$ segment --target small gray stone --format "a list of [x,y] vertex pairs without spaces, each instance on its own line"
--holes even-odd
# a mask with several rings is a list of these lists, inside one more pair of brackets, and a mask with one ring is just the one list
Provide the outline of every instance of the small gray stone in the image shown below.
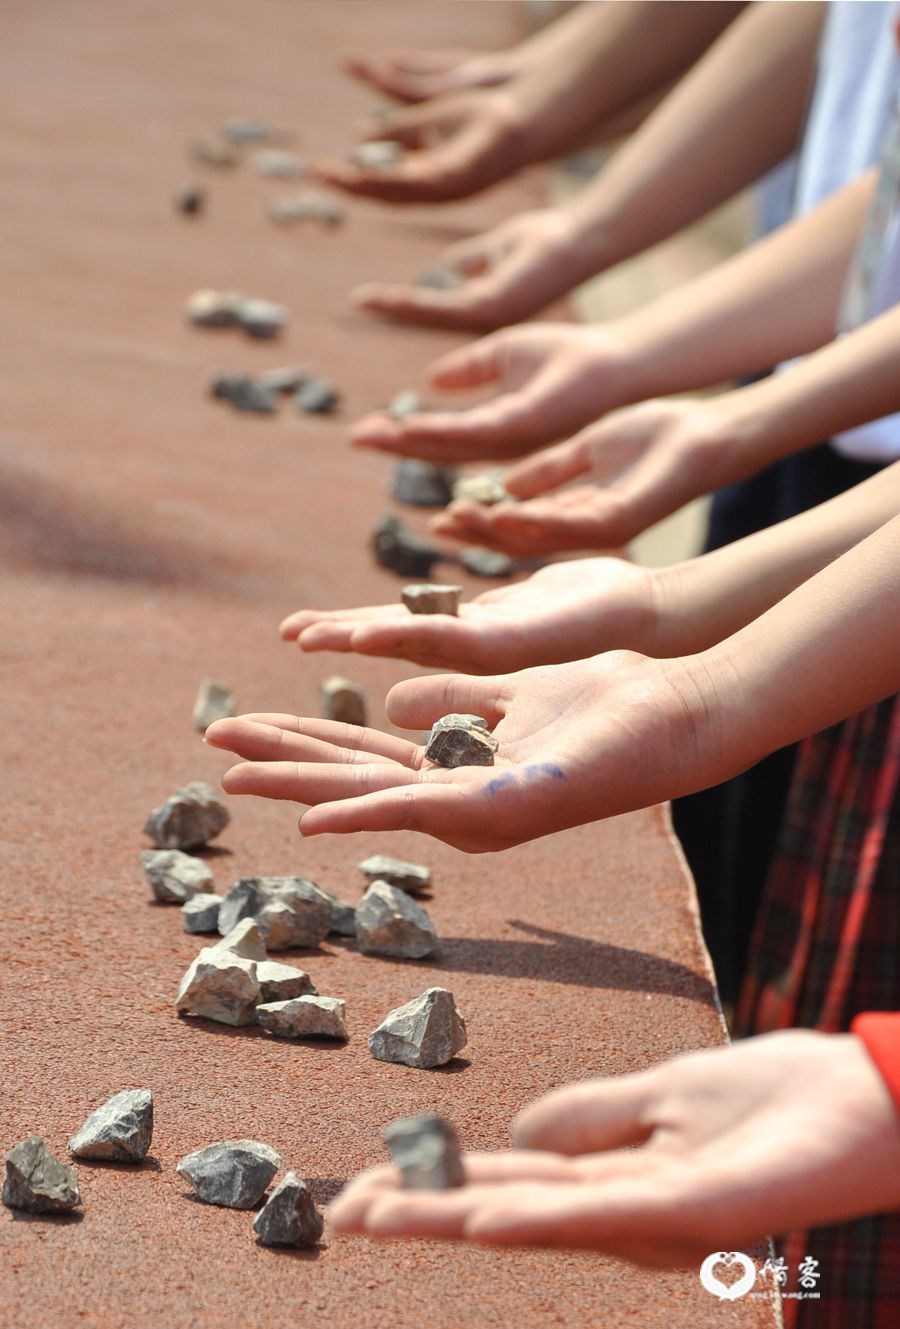
[[302,1248],[313,1247],[321,1237],[324,1227],[323,1220],[313,1201],[308,1185],[290,1170],[271,1194],[263,1207],[253,1220],[252,1226],[261,1244],[271,1246],[284,1245]]
[[512,497],[507,490],[500,475],[492,472],[483,472],[458,477],[453,484],[453,500],[469,501],[484,506],[491,506],[506,501],[510,501]]
[[334,675],[325,679],[320,686],[320,693],[324,718],[363,727],[366,723],[366,711],[365,694],[359,685],[339,675]]
[[192,721],[195,728],[202,733],[215,721],[232,716],[234,712],[235,697],[226,684],[213,679],[208,678],[203,680],[200,686],[193,710]]
[[204,165],[220,168],[229,168],[235,166],[239,160],[239,156],[232,142],[222,134],[212,133],[194,139],[190,145],[190,153],[193,158]]
[[219,912],[222,901],[220,896],[210,893],[199,893],[185,902],[181,909],[184,931],[193,934],[208,934],[217,933]]
[[331,919],[329,929],[329,934],[355,937],[355,907],[343,902],[331,893],[320,887],[321,893],[327,898],[331,912]]
[[434,986],[419,997],[390,1012],[380,1026],[369,1037],[368,1044],[371,1055],[379,1060],[400,1063],[416,1068],[431,1068],[445,1064],[467,1044],[465,1023],[455,1004],[452,992]]
[[411,959],[421,959],[437,951],[438,939],[428,914],[404,891],[383,881],[375,881],[370,886],[355,910],[356,934],[361,952]]
[[244,918],[255,918],[262,908],[266,898],[259,886],[260,878],[241,878],[221,901],[218,920],[218,932],[224,937]]
[[455,473],[451,468],[411,458],[402,458],[395,463],[390,481],[390,494],[399,502],[426,508],[444,507],[452,500],[452,486]]
[[216,1142],[181,1159],[176,1168],[177,1172],[187,1176],[194,1186],[197,1198],[206,1203],[237,1209],[251,1209],[258,1203],[281,1164],[280,1156],[268,1145],[253,1140],[243,1139]]
[[334,228],[344,221],[344,210],[337,200],[325,194],[313,191],[304,191],[297,194],[274,200],[268,204],[267,211],[271,220],[280,225],[289,225],[310,221],[327,228]]
[[298,921],[294,912],[288,903],[282,900],[273,899],[266,902],[256,916],[264,935],[267,948],[272,951],[285,951],[305,944],[305,940],[296,940]]
[[220,132],[226,139],[236,144],[247,145],[270,143],[279,143],[291,140],[294,136],[291,131],[283,127],[270,124],[251,117],[238,116],[228,119],[222,126]]
[[267,300],[256,298],[247,298],[237,306],[237,320],[243,330],[250,336],[257,339],[270,339],[275,337],[282,331],[289,321],[289,312],[287,308]]
[[280,149],[266,149],[255,154],[253,159],[255,167],[262,175],[270,178],[290,180],[295,179],[302,174],[305,168],[305,163],[297,154]]
[[164,903],[183,903],[210,886],[213,880],[213,873],[204,861],[179,850],[146,850],[141,853],[141,863],[146,878],[156,899]]
[[56,1213],[70,1211],[81,1204],[76,1173],[74,1168],[57,1160],[42,1137],[33,1135],[15,1146],[6,1157],[6,1174],[2,1192],[2,1201],[6,1206],[36,1213]]
[[259,1004],[256,1013],[259,1024],[275,1037],[296,1038],[324,1037],[346,1041],[349,1037],[345,1020],[346,1003],[342,999],[316,995],[304,995],[290,1000]]
[[185,305],[185,312],[189,321],[198,326],[219,328],[236,325],[238,319],[238,309],[244,298],[239,292],[222,292],[210,289],[201,289],[191,295]]
[[381,520],[372,538],[372,546],[376,561],[381,566],[406,576],[419,577],[429,577],[434,564],[446,557],[440,550],[418,538],[396,517],[388,515]]
[[332,414],[337,408],[340,401],[340,396],[336,388],[328,381],[313,378],[304,383],[295,396],[295,402],[299,411],[309,414]]
[[349,155],[351,161],[358,166],[368,169],[380,169],[394,165],[404,156],[404,149],[399,142],[389,139],[369,140],[356,145]]
[[206,201],[206,191],[201,187],[194,184],[188,184],[181,188],[175,196],[175,209],[186,216],[197,216],[203,211]]
[[209,392],[213,397],[225,401],[237,410],[250,413],[273,414],[278,407],[278,394],[268,387],[254,380],[248,374],[228,372],[216,374],[210,382]]
[[311,994],[316,995],[316,989],[309,974],[303,970],[273,961],[266,960],[257,964],[257,978],[260,989],[259,1004],[265,1004],[286,1001],[299,996]]
[[441,264],[437,264],[424,271],[417,280],[417,284],[424,287],[441,290],[450,290],[457,289],[464,284],[465,278],[457,269]]
[[450,714],[438,720],[431,729],[425,748],[425,758],[448,769],[463,766],[489,766],[493,764],[494,756],[499,744],[481,717],[455,714]]
[[424,408],[423,400],[418,393],[413,390],[402,390],[395,395],[389,404],[387,410],[388,415],[399,422],[412,414],[421,412]]
[[179,1014],[199,1016],[232,1026],[250,1025],[256,1022],[255,1009],[260,993],[255,961],[244,959],[230,952],[204,948],[191,964],[181,982],[175,1004]]
[[218,952],[226,952],[240,957],[246,960],[266,961],[266,949],[260,929],[252,918],[244,918],[223,937],[209,949]]
[[293,947],[315,947],[327,935],[331,920],[331,908],[327,895],[312,882],[298,877],[261,877],[241,879],[225,898],[220,908],[219,931],[225,936],[241,919],[251,918],[256,920],[268,950],[281,950]]
[[458,606],[462,587],[457,585],[447,585],[435,583],[415,583],[404,587],[401,596],[403,603],[412,614],[444,614],[454,616],[458,615]]
[[382,880],[410,894],[417,894],[429,889],[431,885],[431,870],[425,866],[404,861],[385,854],[376,854],[360,862],[357,866],[369,882]]
[[68,1149],[78,1157],[130,1162],[145,1160],[151,1144],[153,1129],[153,1098],[150,1090],[143,1089],[118,1092],[90,1114],[80,1129],[68,1142]]
[[406,1188],[417,1190],[442,1190],[462,1186],[465,1179],[457,1135],[452,1125],[440,1116],[431,1113],[392,1122],[381,1131],[394,1163],[400,1171]]
[[311,367],[304,365],[281,367],[266,371],[258,377],[257,383],[268,390],[280,394],[294,394],[313,377]]
[[193,782],[179,789],[149,815],[143,830],[159,848],[174,849],[186,849],[204,845],[217,836],[229,823],[231,815],[210,786],[202,782]]
[[489,578],[507,578],[514,572],[514,564],[508,556],[498,551],[476,546],[470,546],[460,549],[457,560],[472,575]]

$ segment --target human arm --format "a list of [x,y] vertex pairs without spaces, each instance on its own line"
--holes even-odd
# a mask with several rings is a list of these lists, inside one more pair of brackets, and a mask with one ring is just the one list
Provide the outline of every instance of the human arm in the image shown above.
[[570,1085],[526,1107],[513,1124],[512,1151],[464,1155],[466,1185],[443,1193],[404,1190],[393,1168],[382,1168],[358,1177],[331,1206],[328,1216],[335,1231],[383,1237],[439,1237],[501,1245],[537,1245],[595,1249],[653,1267],[696,1264],[713,1251],[742,1247],[774,1233],[820,1225],[896,1208],[900,1202],[900,1121],[888,1090],[859,1037],[791,1030],[687,1055],[637,1074]]

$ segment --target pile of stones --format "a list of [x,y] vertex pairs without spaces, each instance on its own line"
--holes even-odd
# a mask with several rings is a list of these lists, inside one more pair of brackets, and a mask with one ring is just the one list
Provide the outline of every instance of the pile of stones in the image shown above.
[[282,398],[291,397],[299,414],[332,414],[340,404],[340,392],[331,382],[320,377],[307,365],[277,367],[255,377],[242,372],[217,371],[209,382],[209,392],[212,397],[226,403],[236,410],[261,414],[274,414]]
[[[516,570],[513,561],[503,553],[478,546],[463,547],[457,554],[451,554],[417,536],[395,514],[386,514],[379,522],[371,538],[371,547],[376,561],[380,566],[406,577],[429,578],[436,564],[444,562],[461,566],[473,575],[497,579],[509,577]],[[426,465],[421,463],[420,479],[414,483],[431,483]]]

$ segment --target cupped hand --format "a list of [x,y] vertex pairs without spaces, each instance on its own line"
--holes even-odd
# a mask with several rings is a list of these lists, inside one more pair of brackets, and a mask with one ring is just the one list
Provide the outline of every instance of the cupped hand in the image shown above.
[[414,103],[473,88],[497,86],[507,82],[519,73],[519,66],[512,51],[481,52],[469,49],[450,49],[390,51],[375,55],[355,51],[346,55],[343,62],[345,71],[378,91],[403,102]]
[[563,208],[547,208],[519,214],[484,233],[447,248],[438,259],[439,265],[455,271],[465,280],[453,289],[436,289],[420,284],[367,283],[352,292],[352,299],[363,310],[400,321],[465,330],[491,330],[526,319],[585,280],[595,269],[569,213]]
[[328,1215],[335,1231],[382,1237],[447,1238],[499,1245],[526,1245],[595,1249],[653,1267],[697,1265],[712,1252],[742,1247],[768,1235],[895,1208],[900,1200],[900,1135],[890,1095],[862,1044],[854,1036],[787,1031],[683,1057],[642,1073],[568,1086],[539,1100],[520,1115],[512,1130],[517,1149],[504,1153],[464,1155],[467,1185],[445,1192],[405,1191],[392,1167],[360,1175],[332,1204]]
[[350,438],[354,445],[435,462],[456,463],[473,460],[515,458],[568,435],[628,397],[629,357],[613,326],[587,329],[566,324],[531,324],[505,329],[448,354],[430,366],[429,381],[437,389],[448,392],[491,388],[496,395],[467,409],[419,411],[397,422],[384,412],[366,416],[355,425]]
[[281,636],[307,652],[329,650],[406,659],[423,665],[456,669],[476,674],[518,670],[541,664],[562,663],[620,647],[651,653],[656,615],[653,573],[615,557],[557,563],[541,569],[524,581],[488,591],[459,606],[459,616],[412,614],[398,604],[337,611],[302,610],[287,617],[280,626]]

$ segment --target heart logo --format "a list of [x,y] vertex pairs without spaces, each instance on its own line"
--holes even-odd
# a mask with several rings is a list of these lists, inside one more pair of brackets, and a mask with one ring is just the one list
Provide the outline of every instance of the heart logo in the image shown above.
[[[745,1295],[754,1285],[757,1273],[755,1265],[751,1259],[741,1252],[716,1252],[706,1257],[700,1269],[700,1281],[706,1290],[723,1301],[734,1301]],[[724,1282],[715,1270],[720,1266],[728,1272],[742,1270],[741,1275],[733,1282]]]

